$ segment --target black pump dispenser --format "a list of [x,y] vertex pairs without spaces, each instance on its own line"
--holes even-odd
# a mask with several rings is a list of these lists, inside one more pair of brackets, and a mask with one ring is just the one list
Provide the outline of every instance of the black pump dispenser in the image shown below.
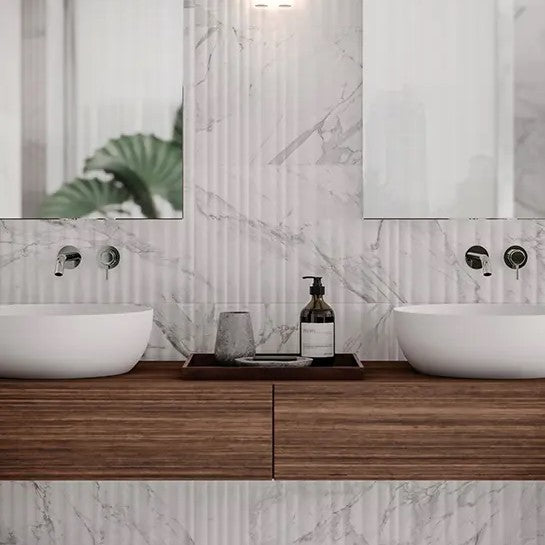
[[325,294],[325,288],[322,283],[322,277],[312,276],[304,276],[303,279],[313,279],[314,281],[309,290],[311,295],[322,296]]
[[322,277],[316,276],[304,276],[303,279],[312,279],[313,283],[310,287],[311,300],[301,312],[300,321],[300,354],[304,357],[311,357],[313,360],[313,365],[332,365],[334,361],[335,349],[335,316],[333,310],[324,300],[325,288],[322,283]]

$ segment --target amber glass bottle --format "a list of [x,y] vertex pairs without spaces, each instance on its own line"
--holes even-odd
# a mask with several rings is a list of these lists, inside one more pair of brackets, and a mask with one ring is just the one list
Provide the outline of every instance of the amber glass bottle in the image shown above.
[[324,301],[325,288],[322,284],[322,277],[306,276],[303,279],[313,279],[313,283],[310,288],[311,300],[303,309],[300,316],[300,356],[313,358],[313,365],[320,366],[328,366],[333,364],[335,353],[335,317],[333,309]]

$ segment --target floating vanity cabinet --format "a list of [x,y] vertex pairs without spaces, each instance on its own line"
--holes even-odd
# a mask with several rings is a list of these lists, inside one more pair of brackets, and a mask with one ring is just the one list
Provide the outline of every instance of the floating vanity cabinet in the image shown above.
[[416,374],[407,364],[387,363],[370,364],[367,368],[365,380],[354,383],[275,383],[275,479],[392,479],[401,480],[424,479],[454,480],[461,479],[520,479],[545,480],[545,380],[500,381],[443,379]]
[[328,382],[318,381],[225,381],[221,382],[181,380],[179,363],[141,363],[128,375],[101,379],[58,381],[0,380],[0,480],[23,479],[281,479],[504,480],[545,480],[545,380],[459,380],[418,375],[405,363],[367,363],[365,380]]
[[179,364],[142,363],[128,375],[101,379],[66,381],[0,381],[0,479],[272,479],[272,385],[256,383],[198,383],[179,380]]

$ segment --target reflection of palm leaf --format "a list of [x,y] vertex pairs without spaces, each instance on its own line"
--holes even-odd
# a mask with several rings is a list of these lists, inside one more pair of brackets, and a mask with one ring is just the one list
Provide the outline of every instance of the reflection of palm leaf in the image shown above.
[[47,196],[40,207],[40,218],[76,218],[85,216],[98,211],[105,215],[104,210],[107,206],[119,204],[129,200],[130,196],[124,187],[114,182],[103,182],[95,178],[91,179],[77,178],[71,182],[65,184],[53,194]]
[[182,210],[182,153],[180,148],[176,143],[164,141],[152,135],[123,136],[118,139],[109,141],[107,145],[99,150],[85,162],[85,172],[102,170],[110,174],[123,185],[135,201],[141,208],[144,215],[149,218],[157,218],[158,214],[152,196],[156,194],[168,200],[175,210]]
[[183,149],[183,133],[184,111],[184,105],[182,104],[177,110],[172,140],[176,143]]
[[89,179],[79,178],[62,186],[57,192],[46,197],[41,207],[40,217],[81,217],[97,212],[105,215],[107,207],[132,200],[141,208],[143,215],[149,218],[155,218],[159,216],[153,196],[158,196],[168,201],[174,210],[179,211],[183,210],[183,121],[184,110],[183,103],[177,112],[171,141],[164,141],[152,135],[142,135],[124,136],[110,141],[85,162],[84,173],[103,171],[113,177],[109,183],[96,178]]

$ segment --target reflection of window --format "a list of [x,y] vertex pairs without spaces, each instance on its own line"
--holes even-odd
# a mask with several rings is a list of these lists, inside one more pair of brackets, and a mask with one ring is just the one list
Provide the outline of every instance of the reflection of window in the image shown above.
[[0,5],[0,217],[20,217],[21,211],[21,92],[20,70],[21,60],[20,36],[21,32],[20,19],[20,0],[1,0]]
[[183,38],[182,17],[183,3],[177,0],[70,0],[72,11],[70,25],[72,46],[65,72],[74,88],[69,136],[73,143],[73,157],[78,168],[87,156],[112,137],[139,132],[152,133],[162,138],[170,138],[176,110],[180,105],[182,93],[182,46]]
[[0,19],[14,21],[2,13],[11,2],[18,5],[22,31],[20,35],[22,75],[22,156],[23,216],[35,216],[37,207],[45,195],[53,192],[66,181],[81,173],[85,159],[109,140],[123,134],[150,133],[162,138],[170,138],[176,110],[181,104],[183,75],[182,56],[183,32],[183,3],[177,0],[1,0]]

